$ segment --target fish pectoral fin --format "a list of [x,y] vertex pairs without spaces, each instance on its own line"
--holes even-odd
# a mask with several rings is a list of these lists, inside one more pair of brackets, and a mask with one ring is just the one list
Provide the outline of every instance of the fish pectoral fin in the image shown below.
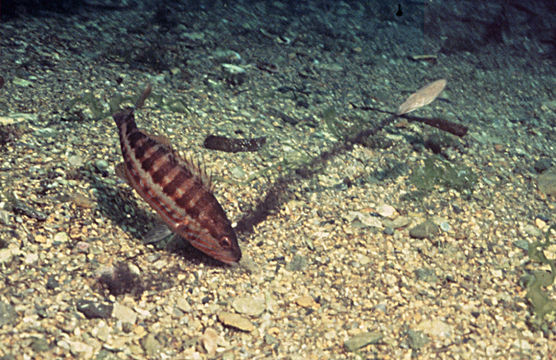
[[167,237],[173,234],[173,232],[166,225],[166,224],[161,223],[159,224],[158,224],[152,229],[145,234],[143,238],[143,243],[146,244],[150,244],[157,243],[161,241]]

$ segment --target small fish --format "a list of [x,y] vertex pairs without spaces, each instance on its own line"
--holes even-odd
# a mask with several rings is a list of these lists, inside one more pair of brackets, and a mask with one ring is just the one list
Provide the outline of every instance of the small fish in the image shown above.
[[[147,203],[152,206],[171,230],[189,241],[191,245],[208,255],[226,264],[235,264],[241,259],[241,253],[235,232],[222,207],[214,196],[208,176],[194,162],[180,158],[172,149],[168,143],[137,128],[134,118],[134,109],[127,109],[112,115],[118,128],[122,154],[125,161],[120,168],[128,182]],[[141,106],[150,92],[150,85],[136,103],[135,109]]]

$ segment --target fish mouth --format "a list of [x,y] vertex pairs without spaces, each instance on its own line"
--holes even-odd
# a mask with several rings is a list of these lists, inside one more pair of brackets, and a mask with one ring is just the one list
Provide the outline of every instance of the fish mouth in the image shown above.
[[208,255],[219,261],[228,265],[235,265],[240,261],[241,257],[241,252],[233,251],[229,251],[231,252],[214,254],[207,253],[207,256]]
[[239,248],[225,249],[212,248],[206,244],[195,241],[190,241],[190,244],[197,249],[208,256],[228,265],[235,265],[240,261],[241,257],[241,251]]

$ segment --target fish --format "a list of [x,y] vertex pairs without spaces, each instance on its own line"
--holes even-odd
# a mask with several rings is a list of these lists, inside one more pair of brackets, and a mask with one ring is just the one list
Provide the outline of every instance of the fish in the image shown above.
[[238,263],[242,256],[235,231],[224,210],[214,195],[210,177],[194,161],[180,157],[167,142],[156,136],[151,135],[137,127],[134,116],[134,111],[141,106],[152,89],[148,86],[133,108],[127,108],[112,115],[118,129],[123,162],[120,169],[129,184],[157,213],[172,232],[186,239],[191,245],[207,255],[223,263],[231,265]]

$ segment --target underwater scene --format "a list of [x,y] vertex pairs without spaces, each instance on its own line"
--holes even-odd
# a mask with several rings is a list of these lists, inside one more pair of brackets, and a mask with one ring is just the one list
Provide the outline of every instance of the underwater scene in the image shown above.
[[556,359],[556,3],[552,0],[328,0],[0,0],[0,360],[47,359],[224,359]]

